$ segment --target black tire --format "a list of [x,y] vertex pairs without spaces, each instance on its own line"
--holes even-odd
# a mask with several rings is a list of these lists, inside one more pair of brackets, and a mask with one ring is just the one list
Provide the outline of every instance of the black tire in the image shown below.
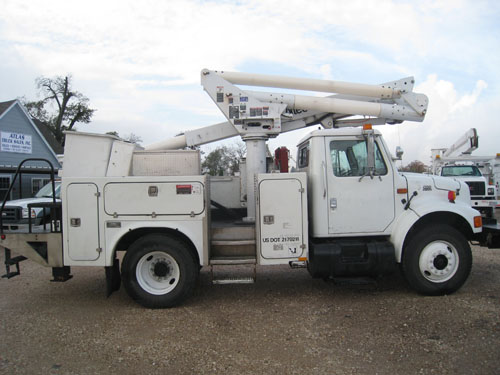
[[198,267],[187,245],[181,241],[161,234],[150,234],[137,240],[130,246],[123,259],[121,274],[123,284],[127,292],[133,299],[144,307],[153,308],[163,308],[176,306],[192,294],[199,273]]
[[468,277],[472,266],[472,253],[467,239],[456,229],[447,225],[435,225],[431,227],[423,228],[411,238],[403,253],[402,266],[403,273],[410,286],[418,292],[427,295],[441,295],[453,293],[463,285]]

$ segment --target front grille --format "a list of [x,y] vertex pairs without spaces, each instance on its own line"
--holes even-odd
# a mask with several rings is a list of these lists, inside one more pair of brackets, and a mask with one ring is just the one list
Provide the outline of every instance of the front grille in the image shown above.
[[22,218],[22,208],[20,207],[5,207],[3,211],[2,212],[2,222],[4,223],[17,222]]
[[471,197],[472,196],[484,196],[485,194],[485,183],[483,182],[478,182],[472,181],[474,182],[466,182],[466,183],[469,187]]

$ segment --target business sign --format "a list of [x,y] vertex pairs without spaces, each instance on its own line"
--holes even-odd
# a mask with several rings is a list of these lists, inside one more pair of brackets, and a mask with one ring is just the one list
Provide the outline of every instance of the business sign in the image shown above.
[[8,152],[19,153],[32,154],[32,139],[31,135],[9,132],[5,132],[1,131],[0,137],[1,135],[0,148],[2,152]]

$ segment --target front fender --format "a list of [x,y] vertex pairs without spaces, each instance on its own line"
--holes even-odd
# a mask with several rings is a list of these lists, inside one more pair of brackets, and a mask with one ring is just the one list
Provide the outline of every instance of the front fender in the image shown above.
[[411,204],[410,208],[404,211],[397,219],[393,227],[391,234],[390,239],[394,246],[396,261],[401,262],[403,246],[409,232],[417,223],[433,214],[439,214],[440,218],[446,217],[454,218],[458,216],[464,220],[470,228],[473,233],[477,233],[481,232],[481,228],[474,228],[474,216],[480,216],[479,212],[475,210],[471,207],[457,202],[457,203],[429,201],[420,203],[418,201]]

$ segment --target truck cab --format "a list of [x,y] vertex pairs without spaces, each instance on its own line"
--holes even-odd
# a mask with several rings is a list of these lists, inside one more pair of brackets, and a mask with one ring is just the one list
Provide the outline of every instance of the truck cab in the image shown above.
[[323,278],[380,275],[392,272],[397,263],[401,263],[408,281],[416,289],[427,294],[435,294],[452,291],[462,283],[458,279],[468,274],[470,251],[467,241],[480,231],[477,214],[470,206],[470,195],[467,185],[463,182],[436,176],[399,172],[379,131],[359,128],[320,130],[310,133],[298,145],[297,167],[299,171],[307,173],[309,210],[309,270],[313,277]]

